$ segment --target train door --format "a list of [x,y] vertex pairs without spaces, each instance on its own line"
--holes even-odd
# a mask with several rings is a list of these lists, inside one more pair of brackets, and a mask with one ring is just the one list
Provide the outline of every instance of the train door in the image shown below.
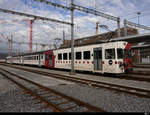
[[53,62],[52,57],[52,53],[50,53],[49,56],[49,65],[51,68],[53,63],[51,62]]
[[94,70],[100,70],[101,72],[102,68],[102,48],[94,48]]
[[49,51],[45,53],[45,66],[49,68],[54,68],[54,64],[55,60],[54,59],[54,55],[53,51]]
[[37,65],[41,67],[41,55],[40,54],[37,56],[39,56],[38,60],[39,58],[38,62],[39,64]]

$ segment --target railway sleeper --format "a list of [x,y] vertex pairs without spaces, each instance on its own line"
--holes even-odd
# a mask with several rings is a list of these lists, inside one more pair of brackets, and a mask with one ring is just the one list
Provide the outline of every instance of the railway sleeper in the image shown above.
[[63,102],[57,103],[56,106],[58,106],[64,104],[70,103],[70,101],[65,101]]
[[63,111],[67,111],[77,107],[77,105],[75,105],[67,108],[63,108]]

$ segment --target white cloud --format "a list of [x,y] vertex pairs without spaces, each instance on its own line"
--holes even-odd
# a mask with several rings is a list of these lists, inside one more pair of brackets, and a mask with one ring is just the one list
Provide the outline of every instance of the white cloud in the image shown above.
[[[13,10],[32,14],[47,17],[54,19],[70,22],[70,12],[65,11],[63,12],[59,10],[54,10],[54,8],[51,10],[46,7],[51,7],[49,6],[44,4],[38,3],[40,4],[34,4],[37,2],[32,2],[32,0],[28,1],[28,4],[24,4],[22,1],[24,0],[0,0],[0,8],[9,9]],[[62,38],[62,31],[65,30],[66,35],[66,39],[70,39],[71,38],[70,33],[70,26],[62,24],[54,23],[54,22],[40,21],[38,20],[33,23],[33,42],[46,43],[51,43],[53,42],[55,38]],[[74,16],[75,26],[75,38],[80,38],[86,36],[94,35],[95,33],[95,25],[98,20],[100,24],[104,24],[108,26],[110,28],[109,29],[113,30],[117,28],[117,26],[116,22],[105,19],[98,16],[93,16],[95,15],[83,13],[83,15],[80,14],[82,13],[75,12],[75,18]],[[137,11],[137,5],[136,7],[137,2],[133,2],[129,0],[123,1],[125,0],[96,0],[96,6],[98,10],[103,12],[114,16],[122,16],[128,14],[128,13]],[[3,29],[1,27],[0,29],[0,33],[4,33],[7,36],[11,36],[9,35],[14,34],[14,40],[29,42],[30,34],[30,26],[29,21],[23,22],[20,21],[12,24],[5,24],[2,25]],[[9,14],[0,13],[0,17],[1,21],[9,21],[9,23],[11,23],[11,21],[16,19],[19,20],[26,18],[21,16],[16,16]],[[75,3],[82,6],[91,8],[95,8],[95,0],[75,0]],[[21,47],[27,50],[29,49],[29,45],[25,45],[17,46],[19,45],[14,45],[14,47]],[[70,5],[70,1],[66,0],[58,0],[65,5]],[[107,31],[101,29],[98,31],[102,32],[106,32]],[[150,2],[147,0],[147,2],[146,3]],[[140,4],[138,7],[140,8]],[[66,13],[66,15],[63,14]],[[55,1],[57,0],[52,0]]]

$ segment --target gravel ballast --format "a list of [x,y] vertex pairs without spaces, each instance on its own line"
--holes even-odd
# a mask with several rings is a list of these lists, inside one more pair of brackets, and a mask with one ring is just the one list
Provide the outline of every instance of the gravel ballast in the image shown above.
[[64,85],[60,87],[59,86],[51,87],[49,88],[52,88],[63,93],[67,94],[69,96],[73,96],[71,97],[77,98],[95,106],[102,108],[106,111],[109,112],[150,112],[150,99],[146,98],[142,98],[135,96],[124,93],[120,93],[113,91],[108,90],[103,88],[97,88],[97,89],[92,87],[84,86],[83,84],[83,86],[76,84],[73,84],[69,85]]
[[[150,112],[150,99],[148,98],[142,98],[128,94],[109,90],[102,88],[95,88],[91,86],[82,85],[78,84],[72,83],[67,82],[66,85],[61,85],[59,84],[63,82],[57,81],[58,82],[54,85],[46,83],[46,81],[48,80],[48,77],[47,80],[45,80],[44,81],[45,77],[41,77],[41,78],[35,76],[33,73],[31,74],[28,72],[26,72],[26,77],[33,76],[35,81],[35,77],[36,77],[36,81],[44,79],[43,80],[44,83],[45,82],[46,86],[61,92],[67,95],[81,100],[85,102],[103,109],[108,112]],[[8,82],[9,86],[5,89],[10,89],[5,91],[7,92],[0,93],[0,106],[0,112],[41,112],[39,111],[46,112],[51,112],[51,110],[43,109],[41,110],[40,108],[44,106],[41,104],[34,104],[38,101],[32,100],[31,96],[19,94],[17,93],[23,91],[18,88],[16,88],[16,86],[9,82],[2,76],[0,78],[0,85],[2,80],[4,82]],[[49,79],[51,82],[54,82],[51,80],[56,80],[54,79]],[[21,73],[21,69],[20,72],[17,73]]]

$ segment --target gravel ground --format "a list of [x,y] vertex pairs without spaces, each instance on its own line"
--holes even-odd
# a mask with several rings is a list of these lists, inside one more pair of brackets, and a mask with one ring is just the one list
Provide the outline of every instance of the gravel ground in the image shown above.
[[38,101],[34,100],[32,100],[32,97],[28,95],[24,95],[16,93],[18,92],[22,92],[22,90],[18,89],[16,90],[10,91],[0,96],[0,105],[3,105],[1,106],[0,107],[0,112],[52,112],[52,110],[48,109],[40,109],[45,106],[44,105],[40,103],[41,104],[34,104]]
[[[115,77],[116,78],[110,77],[106,77],[98,75],[98,76],[90,74],[84,74],[76,73],[76,75],[72,75],[72,77],[82,78],[87,79],[98,81],[103,82],[115,84],[126,86],[128,86],[138,88],[146,89],[150,89],[150,84],[149,82],[141,81],[129,80],[117,78]],[[26,68],[30,69],[28,68],[36,70],[44,71],[52,73],[56,73],[64,75],[68,75],[69,77],[69,72],[62,71],[56,70],[52,70],[40,68],[38,68],[27,66],[21,66],[25,68]],[[12,67],[11,70],[14,70]],[[8,68],[10,68],[9,66]]]
[[51,87],[50,88],[56,89],[56,90],[66,94],[75,98],[77,98],[93,105],[101,108],[108,112],[150,112],[150,99],[146,98],[140,98],[136,96],[130,95],[123,93],[119,93],[114,91],[110,91],[106,89],[95,88],[87,86],[82,86],[77,84],[73,84],[71,85],[64,85],[60,87],[59,86]]
[[[150,112],[150,99],[146,98],[140,98],[136,96],[131,95],[124,93],[119,93],[115,91],[111,91],[103,88],[95,88],[90,86],[68,83],[68,84],[59,86],[61,85],[57,84],[57,85],[46,84],[47,86],[63,93],[67,95],[81,100],[85,102],[89,103],[93,105],[101,108],[108,112]],[[5,91],[7,92],[0,93],[0,105],[4,105],[2,106],[0,106],[0,112],[51,112],[51,110],[43,109],[41,110],[40,108],[44,106],[40,104],[33,104],[37,101],[34,100],[34,101],[27,95],[22,95],[17,93],[22,91],[18,88],[16,89],[15,87],[10,90]],[[0,77],[0,83],[1,85],[1,81],[4,80],[6,81],[7,80],[2,77]],[[37,77],[37,79],[41,80],[42,78]],[[11,85],[7,88],[11,87]],[[28,75],[29,77],[29,72]]]
[[23,92],[23,90],[21,89],[13,83],[12,82],[8,80],[0,74],[0,112],[52,112],[52,110],[48,109],[41,109],[43,106],[43,104],[34,104],[38,101],[36,100],[32,100],[32,97],[26,94],[24,95],[19,93]]

